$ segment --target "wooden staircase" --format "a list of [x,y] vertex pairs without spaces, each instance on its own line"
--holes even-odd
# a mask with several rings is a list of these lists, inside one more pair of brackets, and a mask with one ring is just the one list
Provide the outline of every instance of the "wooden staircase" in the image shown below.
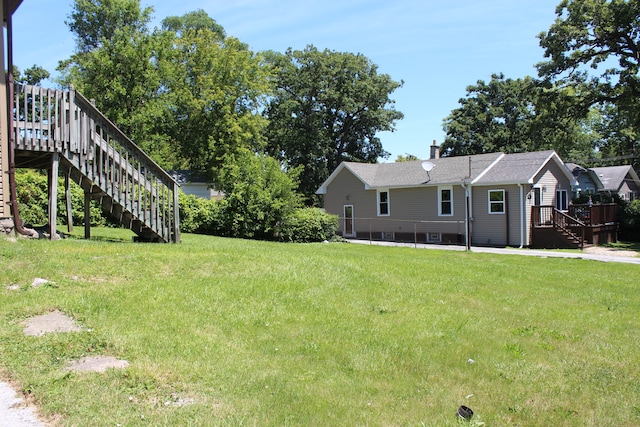
[[[13,95],[14,107],[12,140],[15,148],[17,167],[25,167],[50,169],[53,177],[63,173],[81,186],[85,192],[85,223],[88,223],[88,206],[91,199],[98,200],[103,209],[109,216],[134,232],[138,241],[161,242],[180,242],[178,198],[178,184],[98,110],[92,103],[72,88],[68,91],[48,89],[37,86],[15,84]],[[56,214],[55,199],[57,179],[50,179],[50,216],[55,222]]]

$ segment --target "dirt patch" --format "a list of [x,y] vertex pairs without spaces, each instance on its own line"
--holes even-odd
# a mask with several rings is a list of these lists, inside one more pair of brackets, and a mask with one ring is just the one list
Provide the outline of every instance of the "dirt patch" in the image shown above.
[[120,360],[114,357],[108,356],[93,356],[91,357],[84,357],[76,361],[73,361],[67,368],[67,370],[76,371],[104,372],[110,368],[114,368],[119,369],[129,367],[129,362],[125,360]]
[[584,253],[590,254],[601,255],[617,256],[624,257],[636,257],[638,254],[638,252],[630,250],[624,250],[599,246],[595,246],[591,247],[584,248]]
[[43,315],[30,318],[26,323],[24,330],[24,335],[35,336],[41,336],[49,333],[72,332],[79,332],[84,329],[76,323],[76,322],[61,311],[56,310],[56,311]]

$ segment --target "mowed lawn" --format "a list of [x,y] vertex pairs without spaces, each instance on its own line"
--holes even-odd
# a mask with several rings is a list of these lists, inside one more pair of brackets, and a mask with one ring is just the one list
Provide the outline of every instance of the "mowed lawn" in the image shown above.
[[[26,241],[0,240],[0,365],[5,379],[9,379],[58,426],[441,426],[474,425],[501,426],[640,426],[640,266],[573,259],[541,258],[347,244],[284,244],[184,234],[182,244],[133,244],[125,230],[108,230],[97,240]],[[58,309],[77,320],[86,331],[32,337],[22,334],[26,319]],[[87,355],[108,355],[129,361],[129,368],[97,373],[71,372],[65,369],[71,361]],[[472,408],[475,414],[469,423],[455,416],[460,404]],[[37,287],[30,286],[36,276],[55,282]]]

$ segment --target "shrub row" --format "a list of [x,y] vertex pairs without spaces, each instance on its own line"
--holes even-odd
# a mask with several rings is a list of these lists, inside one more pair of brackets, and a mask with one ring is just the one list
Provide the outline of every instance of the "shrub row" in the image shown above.
[[[227,237],[258,238],[288,242],[316,242],[334,239],[338,223],[338,217],[327,213],[323,210],[318,208],[296,208],[281,218],[275,218],[275,227],[261,220],[261,215],[240,216],[232,209],[231,205],[220,201],[203,199],[192,195],[187,195],[181,192],[179,196],[180,220],[181,232],[214,235]],[[246,235],[246,230],[251,230],[251,235]],[[228,224],[235,224],[229,228]]]

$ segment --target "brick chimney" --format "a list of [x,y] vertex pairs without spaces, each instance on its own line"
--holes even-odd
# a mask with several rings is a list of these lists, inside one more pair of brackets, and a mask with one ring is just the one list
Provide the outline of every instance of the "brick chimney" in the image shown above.
[[430,155],[429,159],[438,159],[440,156],[439,144],[438,146],[436,140],[433,140],[433,143],[431,147],[430,148]]

